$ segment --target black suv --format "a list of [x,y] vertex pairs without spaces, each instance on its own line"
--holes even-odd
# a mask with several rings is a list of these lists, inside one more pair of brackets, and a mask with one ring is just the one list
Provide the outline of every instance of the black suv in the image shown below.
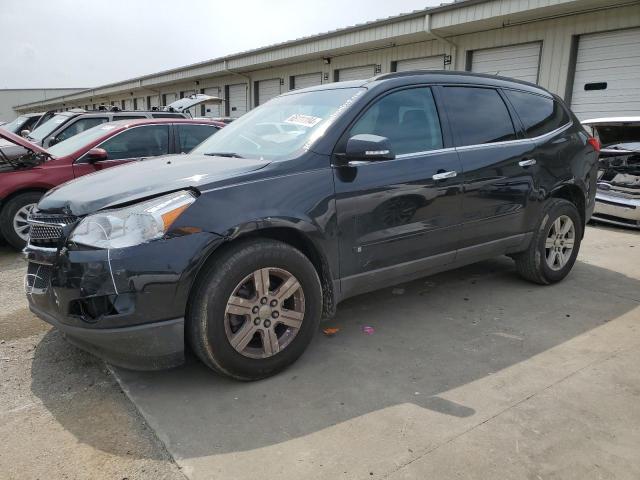
[[[26,287],[31,310],[66,333],[70,340],[117,365],[133,368],[162,368],[182,363],[187,342],[204,363],[220,373],[244,380],[270,376],[295,361],[308,346],[322,316],[332,316],[338,302],[348,297],[499,255],[510,255],[522,277],[543,285],[563,280],[574,264],[594,202],[598,146],[559,98],[534,85],[491,76],[441,72],[407,72],[379,76],[369,80],[335,83],[287,93],[256,108],[211,137],[178,162],[165,156],[79,178],[46,194],[30,218],[32,240],[25,250],[29,261]],[[47,231],[47,241],[36,240],[41,230]]]

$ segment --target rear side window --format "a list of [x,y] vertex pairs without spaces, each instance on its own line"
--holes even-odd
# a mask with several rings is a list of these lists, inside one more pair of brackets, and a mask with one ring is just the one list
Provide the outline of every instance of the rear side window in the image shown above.
[[438,114],[430,88],[423,87],[402,90],[386,95],[372,105],[351,129],[350,136],[358,134],[372,134],[389,138],[393,150],[396,155],[427,151],[442,148],[443,144]]
[[156,156],[168,153],[168,143],[169,129],[168,125],[150,125],[131,128],[103,142],[99,147],[105,149],[107,152],[109,160],[113,160]]
[[179,153],[185,153],[191,151],[192,149],[217,131],[217,127],[210,125],[187,125],[181,124],[176,126],[179,139]]
[[506,105],[496,90],[487,88],[465,87],[444,87],[445,103],[450,122],[459,146],[482,144],[513,140],[516,138],[514,127]]
[[91,118],[80,119],[69,126],[55,137],[59,140],[57,141],[62,141],[67,139],[100,124],[105,123],[109,120],[104,117],[93,117]]
[[536,137],[552,131],[568,123],[570,119],[566,111],[558,102],[551,98],[525,92],[505,90],[506,95],[516,111],[522,122],[528,137]]
[[151,115],[154,118],[185,118],[185,116],[179,113],[155,113]]

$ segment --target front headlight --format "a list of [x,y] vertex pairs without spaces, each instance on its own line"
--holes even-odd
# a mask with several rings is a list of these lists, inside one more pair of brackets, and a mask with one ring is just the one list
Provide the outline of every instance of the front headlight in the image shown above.
[[69,240],[77,244],[107,249],[128,247],[161,238],[184,210],[196,200],[193,193],[185,190],[176,192],[126,207],[118,209],[109,210],[90,215],[84,218],[73,232]]

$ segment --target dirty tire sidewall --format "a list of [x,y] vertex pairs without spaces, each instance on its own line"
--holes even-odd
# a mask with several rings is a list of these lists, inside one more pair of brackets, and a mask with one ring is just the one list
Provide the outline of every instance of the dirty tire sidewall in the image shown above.
[[26,242],[18,236],[13,227],[13,220],[16,213],[25,205],[38,203],[43,194],[39,192],[25,192],[14,197],[7,201],[0,213],[0,231],[6,242],[16,249],[21,250],[26,246]]
[[[282,370],[297,360],[309,344],[319,325],[322,308],[322,294],[320,281],[313,265],[301,252],[284,243],[271,240],[257,240],[242,243],[232,248],[207,267],[199,282],[188,322],[196,322],[191,327],[192,343],[196,344],[194,350],[202,360],[216,371],[240,380],[255,380],[267,377]],[[263,359],[256,359],[245,357],[233,348],[227,338],[224,325],[225,310],[228,299],[237,285],[242,279],[256,270],[264,267],[274,267],[286,270],[295,276],[301,284],[305,298],[305,316],[300,330],[294,339],[285,349],[271,357]],[[199,338],[193,338],[194,333]]]

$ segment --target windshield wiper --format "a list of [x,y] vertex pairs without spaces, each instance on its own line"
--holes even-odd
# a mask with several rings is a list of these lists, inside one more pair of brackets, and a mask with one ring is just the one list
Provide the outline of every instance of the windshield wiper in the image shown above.
[[244,158],[244,157],[236,153],[232,152],[208,152],[203,155],[212,156],[228,157],[233,158]]

